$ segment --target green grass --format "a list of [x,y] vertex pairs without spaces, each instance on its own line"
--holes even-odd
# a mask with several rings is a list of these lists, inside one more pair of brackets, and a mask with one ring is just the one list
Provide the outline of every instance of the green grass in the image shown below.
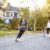
[[0,30],[0,36],[10,35],[14,35],[19,31],[17,30],[12,30],[6,31]]

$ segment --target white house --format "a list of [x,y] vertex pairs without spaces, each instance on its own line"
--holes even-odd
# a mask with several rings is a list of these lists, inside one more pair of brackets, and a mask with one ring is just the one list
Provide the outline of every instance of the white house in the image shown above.
[[19,18],[19,9],[10,5],[10,3],[8,3],[8,6],[4,9],[5,11],[3,15],[3,17],[5,21],[5,23],[10,23],[10,20],[14,18]]
[[4,10],[4,11],[1,15],[2,19],[4,19],[5,23],[10,23],[11,19],[15,18],[19,18],[19,9],[10,5],[10,3],[8,3],[8,5]]

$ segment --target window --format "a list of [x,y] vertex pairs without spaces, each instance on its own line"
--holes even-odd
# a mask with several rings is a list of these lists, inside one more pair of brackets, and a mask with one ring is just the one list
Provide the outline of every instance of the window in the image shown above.
[[10,15],[13,16],[13,14]]
[[5,18],[4,23],[9,24],[11,23],[11,19],[6,19]]
[[13,13],[11,13],[10,15],[12,18],[13,14]]
[[14,13],[14,17],[17,17],[17,13]]
[[6,17],[9,17],[9,12],[6,12]]

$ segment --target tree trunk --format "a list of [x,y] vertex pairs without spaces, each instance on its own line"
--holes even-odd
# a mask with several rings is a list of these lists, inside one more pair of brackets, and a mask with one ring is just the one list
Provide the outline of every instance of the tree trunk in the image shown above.
[[36,31],[36,18],[34,21],[34,31]]

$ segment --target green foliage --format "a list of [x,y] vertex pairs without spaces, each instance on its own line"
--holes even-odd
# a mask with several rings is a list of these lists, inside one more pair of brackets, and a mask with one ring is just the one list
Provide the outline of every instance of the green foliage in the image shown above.
[[40,17],[37,19],[36,26],[36,30],[39,30],[37,31],[41,30],[45,29],[45,28],[47,24],[47,18],[45,17]]
[[4,21],[4,20],[0,19],[0,24],[5,22]]
[[10,30],[4,31],[6,30],[0,30],[0,36],[11,35],[17,35],[15,34],[19,31],[17,30]]
[[19,23],[19,19],[15,18],[13,18],[11,24],[11,29],[16,29],[17,28]]
[[21,17],[26,19],[27,21],[29,17],[29,9],[27,8],[22,8],[21,7],[20,12]]
[[42,10],[42,12],[40,9],[32,12],[31,11],[31,15],[34,21],[34,22],[33,26],[35,31],[38,30],[39,31],[40,30],[44,30],[47,24],[47,20],[48,20],[46,13],[46,10]]
[[34,25],[34,21],[33,18],[29,18],[28,25],[30,27],[33,29]]
[[0,24],[0,30],[10,30],[11,29],[11,25],[7,24]]

